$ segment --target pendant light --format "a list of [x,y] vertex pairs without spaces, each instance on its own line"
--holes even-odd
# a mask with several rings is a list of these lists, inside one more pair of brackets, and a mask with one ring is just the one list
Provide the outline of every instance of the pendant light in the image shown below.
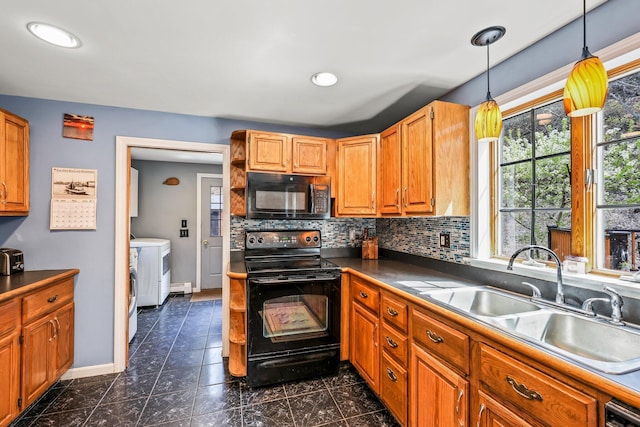
[[504,27],[500,26],[493,26],[484,29],[475,34],[471,40],[471,44],[475,46],[487,46],[487,90],[486,101],[481,104],[476,114],[475,123],[475,131],[476,137],[479,142],[488,142],[498,140],[500,136],[502,128],[502,115],[498,104],[491,96],[490,90],[489,61],[489,46],[496,41],[503,37],[506,31]]
[[586,0],[583,0],[583,44],[582,57],[574,66],[567,80],[564,90],[563,101],[565,112],[569,117],[577,117],[589,115],[600,111],[603,107],[607,96],[608,88],[608,77],[605,69],[600,59],[590,53],[586,44]]

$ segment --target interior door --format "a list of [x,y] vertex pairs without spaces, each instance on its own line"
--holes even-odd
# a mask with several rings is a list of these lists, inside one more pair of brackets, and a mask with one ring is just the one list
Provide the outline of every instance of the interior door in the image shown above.
[[223,183],[222,178],[202,178],[201,193],[201,234],[202,238],[201,243],[201,289],[213,289],[222,287],[222,237],[221,233],[222,229],[223,197],[222,187]]

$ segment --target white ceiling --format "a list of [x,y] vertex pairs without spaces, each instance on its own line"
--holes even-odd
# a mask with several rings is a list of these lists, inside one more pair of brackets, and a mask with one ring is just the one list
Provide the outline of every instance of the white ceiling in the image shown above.
[[[501,25],[507,28],[506,36],[491,47],[492,66],[579,17],[582,12],[582,1],[538,0],[534,1],[478,0],[325,0],[321,2],[302,0],[184,0],[104,0],[100,1],[2,0],[0,19],[0,50],[3,56],[0,80],[1,94],[197,115],[317,127],[330,127],[367,120],[393,108],[401,108],[403,98],[419,93],[425,104],[485,71],[487,50],[470,45],[472,35],[486,26]],[[50,23],[69,30],[82,40],[81,49],[60,49],[39,40],[26,31],[26,23],[33,21]],[[320,88],[310,84],[310,76],[317,71],[333,71],[341,79],[335,87]],[[606,0],[588,0],[588,10]],[[581,47],[576,46],[576,59]]]

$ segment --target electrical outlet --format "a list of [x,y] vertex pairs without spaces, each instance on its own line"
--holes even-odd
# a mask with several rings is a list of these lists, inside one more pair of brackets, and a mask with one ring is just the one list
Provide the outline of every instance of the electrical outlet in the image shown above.
[[181,229],[180,231],[180,235],[181,239],[183,237],[189,237],[188,233],[188,229]]
[[450,248],[450,234],[448,233],[440,233],[440,247],[446,248]]

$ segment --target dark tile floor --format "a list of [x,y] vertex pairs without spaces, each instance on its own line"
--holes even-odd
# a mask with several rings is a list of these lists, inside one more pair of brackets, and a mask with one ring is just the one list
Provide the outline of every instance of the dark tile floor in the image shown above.
[[350,365],[342,365],[337,375],[259,389],[249,389],[243,381],[229,375],[226,362],[221,355],[221,329],[222,307],[221,301],[213,301],[190,303],[190,296],[172,296],[158,309],[140,309],[138,320],[138,332],[130,347],[130,367],[123,373],[57,382],[9,427],[66,426],[103,426],[107,427],[142,426],[296,426],[397,426],[396,422],[368,388]]

